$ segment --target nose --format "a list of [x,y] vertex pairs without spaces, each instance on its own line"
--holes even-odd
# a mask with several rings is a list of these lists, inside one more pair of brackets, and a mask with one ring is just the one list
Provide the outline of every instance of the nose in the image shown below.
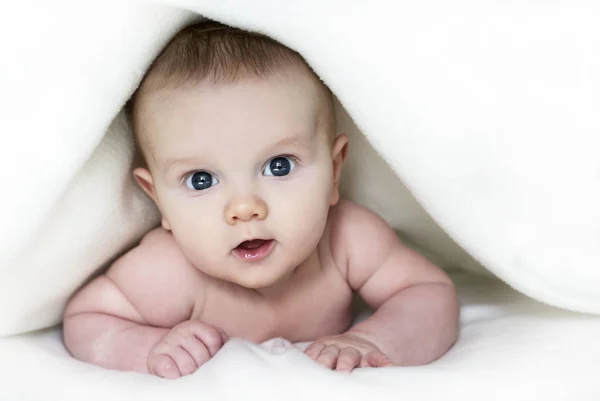
[[253,195],[251,196],[239,196],[232,199],[226,206],[224,216],[226,222],[231,225],[235,224],[239,221],[249,221],[253,219],[262,220],[267,217],[267,206],[263,199]]

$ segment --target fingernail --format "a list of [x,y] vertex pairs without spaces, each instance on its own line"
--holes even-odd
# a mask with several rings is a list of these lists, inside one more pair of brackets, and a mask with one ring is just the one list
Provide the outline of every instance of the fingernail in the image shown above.
[[335,369],[336,371],[346,373],[350,372],[352,368],[346,365],[342,365],[340,366],[336,366]]

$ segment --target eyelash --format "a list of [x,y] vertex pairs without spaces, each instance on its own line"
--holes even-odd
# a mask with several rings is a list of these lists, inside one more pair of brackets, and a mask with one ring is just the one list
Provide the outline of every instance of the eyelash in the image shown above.
[[[299,158],[293,155],[289,154],[281,154],[272,157],[268,159],[262,166],[260,170],[262,172],[267,164],[272,160],[279,157],[284,157],[289,158],[295,163],[297,167],[301,165]],[[181,177],[180,182],[181,185],[184,186],[186,181],[189,177],[195,173],[200,171],[204,171],[216,177],[214,173],[208,170],[196,169],[197,170],[192,170],[186,173]]]
[[280,154],[282,155],[277,155],[270,158],[263,164],[263,167],[272,160],[281,157],[283,157],[291,159],[297,165],[301,164],[300,163],[299,159],[295,156],[290,154]]
[[186,185],[186,181],[194,174],[198,172],[204,171],[216,177],[216,175],[210,171],[209,170],[197,169],[196,170],[192,170],[186,173],[181,177],[180,182],[180,186],[187,188]]

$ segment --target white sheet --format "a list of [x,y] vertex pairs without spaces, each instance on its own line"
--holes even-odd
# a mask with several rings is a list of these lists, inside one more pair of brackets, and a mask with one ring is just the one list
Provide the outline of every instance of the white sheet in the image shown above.
[[273,340],[260,347],[237,339],[228,343],[214,359],[193,375],[180,380],[170,381],[138,374],[110,371],[76,361],[69,357],[62,346],[58,329],[0,340],[0,397],[1,401],[78,400],[100,401],[163,400],[357,400],[361,399],[422,401],[443,400],[498,400],[591,401],[600,399],[597,371],[600,358],[600,318],[562,311],[540,304],[517,293],[499,282],[475,276],[460,275],[456,276],[462,307],[462,329],[460,341],[443,359],[431,365],[417,368],[393,368],[381,370],[358,370],[349,376],[324,370],[316,366],[297,349],[290,345],[279,347]]

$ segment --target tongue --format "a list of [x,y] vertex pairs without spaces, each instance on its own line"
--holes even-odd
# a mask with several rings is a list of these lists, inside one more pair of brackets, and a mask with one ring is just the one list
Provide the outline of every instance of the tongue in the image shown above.
[[254,239],[256,240],[245,241],[240,244],[239,247],[245,249],[255,249],[259,247],[264,244],[267,240],[258,239]]

